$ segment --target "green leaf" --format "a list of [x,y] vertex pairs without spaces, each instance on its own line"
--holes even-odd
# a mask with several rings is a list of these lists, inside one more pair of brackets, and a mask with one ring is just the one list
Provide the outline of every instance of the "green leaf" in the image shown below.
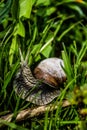
[[47,58],[48,58],[52,50],[52,46],[50,45],[46,47],[42,52],[43,55]]
[[85,16],[82,9],[78,6],[76,5],[69,5],[70,8],[78,12],[81,16]]
[[[38,54],[40,49],[42,45],[41,44],[37,44],[33,46],[33,50],[31,52],[32,55],[34,55]],[[38,52],[37,53],[37,51],[38,51]]]
[[28,129],[15,124],[15,123],[7,121],[3,120],[5,119],[0,119],[0,127],[4,125],[5,125],[11,128],[11,129],[22,130],[28,130]]
[[33,62],[34,61],[38,61],[40,58],[39,51],[42,45],[41,44],[38,44],[34,45],[29,57],[29,64],[30,66]]
[[2,87],[2,92],[5,91],[6,91],[7,86],[11,80],[13,75],[17,68],[19,64],[19,62],[15,62],[17,63],[13,65],[11,69],[11,71],[9,71],[6,75],[5,73],[4,80],[4,85]]
[[19,1],[15,0],[13,0],[13,2],[11,8],[11,12],[13,19],[17,19],[17,17],[19,13],[18,8],[19,10],[18,5],[19,7]]
[[65,68],[64,66],[64,68],[66,72],[68,81],[71,81],[73,78],[73,73],[71,63],[68,55],[66,49],[65,45],[63,44],[64,51],[62,51],[62,56],[64,63]]
[[25,37],[25,29],[23,24],[20,20],[18,24],[17,22],[17,26],[16,24],[14,31],[14,36],[18,34],[19,35],[22,37]]
[[59,41],[70,31],[74,28],[79,24],[81,23],[81,21],[77,21],[79,22],[73,24],[69,27],[67,27],[69,28],[62,32],[62,34],[58,37],[58,41]]
[[19,12],[19,18],[23,17],[28,18],[30,18],[32,7],[32,0],[19,0],[20,11]]
[[16,48],[16,38],[17,40],[16,35],[14,38],[13,36],[11,47],[10,45],[9,58],[9,62],[11,66],[12,64],[14,55]]
[[40,50],[40,53],[46,57],[47,59],[49,57],[51,52],[53,48],[52,48],[51,44],[53,40],[53,38],[52,34],[51,34],[47,37],[46,42],[42,47]]
[[37,0],[36,5],[42,5],[46,6],[50,4],[50,0]]
[[6,17],[8,14],[10,10],[10,5],[11,7],[12,0],[9,0],[5,3],[7,4],[0,3],[1,4],[0,11],[0,25],[2,23],[3,19],[6,19]]
[[44,15],[49,16],[50,15],[56,11],[56,8],[54,7],[50,7],[46,9],[46,14]]
[[82,47],[78,55],[77,60],[77,64],[80,65],[80,63],[85,54],[86,54],[87,50],[87,39],[84,43],[83,41]]

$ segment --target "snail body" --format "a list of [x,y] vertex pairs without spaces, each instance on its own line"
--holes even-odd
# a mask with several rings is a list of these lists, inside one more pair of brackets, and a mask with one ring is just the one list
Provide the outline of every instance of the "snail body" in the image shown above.
[[[16,77],[14,81],[14,89],[18,96],[22,97],[21,98],[31,102],[38,105],[45,105],[49,103],[59,95],[60,93],[59,85],[66,80],[66,76],[62,68],[62,65],[64,68],[64,64],[62,60],[57,58],[49,58],[44,60],[40,62],[36,68],[35,67],[34,74],[36,76],[33,76],[33,75],[30,68],[27,63],[28,57],[29,54],[28,53],[24,61],[22,54],[20,49],[21,63],[21,67],[19,71],[16,76]],[[57,75],[58,77],[56,77]],[[58,75],[59,73],[59,76]]]

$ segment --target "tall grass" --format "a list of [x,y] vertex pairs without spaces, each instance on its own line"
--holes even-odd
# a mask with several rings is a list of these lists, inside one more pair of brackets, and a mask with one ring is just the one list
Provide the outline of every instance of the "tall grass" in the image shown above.
[[[80,129],[81,130],[85,130],[87,125],[86,108],[87,110],[87,98],[86,94],[87,90],[87,61],[86,63],[87,57],[87,20],[86,16],[87,8],[87,2],[82,0],[83,1],[77,0],[66,0],[68,1],[63,0],[59,1],[51,0],[21,0],[17,1],[13,0],[6,0],[8,1],[2,0],[0,3],[0,117],[9,113],[15,113],[11,122],[7,122],[3,120],[0,120],[0,125],[4,124],[6,126],[3,128],[10,130],[10,129],[25,130],[37,130],[41,129],[48,130],[58,129],[71,130],[71,129],[76,130]],[[30,51],[29,60],[29,64],[32,70],[33,70],[37,63],[42,60],[49,57],[58,57],[63,59],[65,67],[64,70],[67,76],[67,80],[64,85],[64,89],[61,88],[61,93],[59,97],[54,101],[53,100],[53,105],[55,105],[59,102],[58,108],[54,111],[50,112],[46,110],[45,114],[39,117],[34,117],[30,119],[27,119],[18,123],[15,121],[16,117],[20,110],[31,107],[35,107],[33,104],[19,98],[15,93],[13,89],[13,81],[16,73],[19,68],[20,64],[20,59],[18,49],[18,47],[21,47],[24,56],[26,55],[28,48]],[[64,99],[67,99],[73,105],[63,108],[61,105]],[[78,111],[84,110],[84,116]]]

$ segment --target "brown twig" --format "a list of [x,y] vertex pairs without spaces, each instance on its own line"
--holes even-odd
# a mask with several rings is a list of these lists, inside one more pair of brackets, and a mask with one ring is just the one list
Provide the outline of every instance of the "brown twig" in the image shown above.
[[[48,111],[56,110],[58,107],[59,103],[55,105],[52,104],[44,106],[40,106],[30,109],[32,108],[24,109],[26,110],[21,110],[18,114],[16,118],[16,122],[20,122],[19,121],[34,117],[38,116],[45,113],[48,109]],[[12,113],[10,114],[8,114],[4,116],[0,117],[0,124],[2,124],[3,121],[11,122],[12,118],[14,114]],[[70,103],[66,100],[62,103],[62,107],[66,107],[70,105]],[[1,128],[2,125],[0,125]]]

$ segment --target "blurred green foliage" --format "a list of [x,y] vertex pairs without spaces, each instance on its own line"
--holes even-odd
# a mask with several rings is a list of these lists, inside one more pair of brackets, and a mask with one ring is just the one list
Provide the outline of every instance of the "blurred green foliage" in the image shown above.
[[[19,101],[14,92],[12,83],[13,83],[14,76],[19,67],[20,59],[18,49],[18,47],[21,47],[24,56],[26,55],[28,48],[30,51],[29,62],[30,68],[34,68],[38,62],[46,58],[51,57],[58,57],[63,58],[65,66],[64,69],[67,75],[67,82],[65,83],[65,87],[62,95],[62,99],[66,97],[73,104],[74,103],[78,105],[72,107],[63,109],[58,109],[55,116],[51,114],[50,118],[47,113],[44,120],[43,118],[40,120],[35,118],[31,123],[31,127],[27,121],[23,122],[22,126],[28,126],[35,130],[39,129],[44,128],[44,130],[48,129],[65,129],[66,124],[66,129],[71,130],[72,128],[77,130],[82,128],[85,130],[86,123],[78,122],[84,118],[78,113],[78,107],[80,107],[80,103],[84,104],[80,109],[84,110],[86,114],[87,102],[87,61],[86,63],[87,57],[87,4],[86,0],[29,0],[1,0],[0,3],[0,91],[1,89],[0,96],[0,112],[9,110],[13,112],[25,106],[26,109],[26,103],[21,100]],[[17,126],[13,124],[6,124],[11,128],[16,128],[21,130],[21,127]],[[87,118],[85,115],[85,121]],[[16,102],[17,99],[18,105]],[[27,106],[31,104],[29,103]],[[44,126],[41,124],[45,124]],[[71,120],[71,122],[68,121]]]

